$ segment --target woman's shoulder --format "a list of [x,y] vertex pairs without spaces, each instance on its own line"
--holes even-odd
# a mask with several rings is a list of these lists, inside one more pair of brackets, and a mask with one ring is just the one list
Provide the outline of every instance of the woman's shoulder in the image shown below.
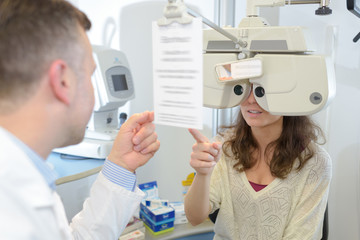
[[230,145],[224,145],[225,142],[232,139],[234,137],[235,133],[235,132],[234,128],[227,128],[225,129],[224,129],[213,138],[213,141],[220,142],[222,143],[222,150],[221,157],[218,163],[220,164],[218,165],[222,165],[227,168],[232,168],[232,167],[236,162],[235,158]]
[[325,148],[318,144],[313,142],[311,142],[309,146],[309,147],[313,150],[314,156],[320,160],[324,161],[328,164],[331,164],[331,160],[330,156],[326,150],[325,149]]
[[[325,149],[317,143],[311,142],[308,147],[307,153],[309,153],[308,150],[311,150],[313,154],[311,158],[307,160],[303,167],[300,169],[298,169],[299,165],[298,161],[293,167],[293,169],[287,178],[293,183],[298,182],[303,182],[310,183],[322,181],[328,182],[331,181],[332,175],[332,166],[331,159],[329,155]],[[305,154],[305,151],[302,153]],[[301,186],[301,184],[298,185]]]
[[305,165],[305,169],[314,171],[319,172],[323,172],[323,173],[327,172],[331,172],[332,164],[330,156],[326,150],[321,146],[317,143],[311,142],[309,145],[309,149],[311,149],[313,153],[313,157],[309,159]]
[[222,129],[213,139],[213,141],[219,142],[223,143],[231,138],[235,133],[235,132],[234,128],[224,128],[226,129]]

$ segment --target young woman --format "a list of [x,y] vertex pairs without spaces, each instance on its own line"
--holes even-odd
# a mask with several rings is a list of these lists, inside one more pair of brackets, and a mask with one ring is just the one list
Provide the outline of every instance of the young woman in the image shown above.
[[297,239],[301,240],[312,239],[321,239],[323,218],[326,207],[331,177],[331,161],[329,156],[317,143],[318,139],[317,134],[321,133],[321,129],[314,124],[308,116],[276,116],[270,114],[259,107],[252,93],[240,106],[240,111],[236,124],[228,128],[217,137],[218,142],[211,142],[198,131],[193,129],[189,130],[197,142],[193,146],[190,163],[196,172],[196,176],[185,198],[185,209],[187,217],[191,224],[196,225],[204,221],[209,215],[219,209],[214,229],[215,235],[214,239],[248,239],[264,240]]

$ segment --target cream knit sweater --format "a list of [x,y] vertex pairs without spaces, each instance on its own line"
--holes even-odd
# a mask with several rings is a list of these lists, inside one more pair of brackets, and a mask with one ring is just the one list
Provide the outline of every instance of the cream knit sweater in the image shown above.
[[315,154],[300,171],[294,170],[283,180],[277,178],[270,184],[257,193],[251,186],[244,172],[240,173],[233,168],[234,161],[223,154],[216,166],[211,176],[210,195],[210,204],[212,212],[220,208],[215,225],[215,239],[248,240],[294,240],[321,239],[323,219],[328,197],[329,188],[331,177],[331,160],[328,154],[318,145],[311,143],[311,147],[315,150]]

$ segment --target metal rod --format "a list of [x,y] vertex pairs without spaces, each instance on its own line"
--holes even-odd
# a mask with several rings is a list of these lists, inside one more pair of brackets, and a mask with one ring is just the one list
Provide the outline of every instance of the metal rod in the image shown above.
[[321,2],[321,0],[292,0],[294,1],[290,0],[286,0],[285,3],[289,5],[302,4],[320,4]]
[[354,37],[353,42],[357,42],[360,38],[360,32]]
[[234,43],[238,44],[242,47],[246,47],[247,45],[247,43],[242,41],[235,36],[231,34],[224,30],[214,23],[208,19],[199,14],[192,10],[188,8],[187,11],[189,14],[195,17],[200,17],[202,18],[202,22],[228,38],[234,42]]

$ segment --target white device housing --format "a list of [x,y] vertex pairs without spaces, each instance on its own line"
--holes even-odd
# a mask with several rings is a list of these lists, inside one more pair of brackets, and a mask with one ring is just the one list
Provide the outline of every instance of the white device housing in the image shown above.
[[118,108],[124,105],[128,101],[135,97],[133,80],[125,54],[123,52],[99,46],[93,46],[93,55],[97,68],[92,77],[92,81],[94,88],[95,100],[94,111],[88,124],[88,128],[86,133],[86,137],[95,139],[98,137],[91,137],[92,132],[96,132],[96,134],[102,133],[109,136],[107,140],[111,140],[115,139],[119,125]]
[[[265,110],[275,115],[308,115],[318,112],[332,100],[336,93],[334,66],[332,62],[324,56],[310,54],[312,50],[308,48],[305,32],[302,27],[276,27],[271,26],[261,17],[248,17],[243,19],[237,28],[228,27],[222,28],[235,37],[242,40],[242,47],[214,29],[203,30],[203,45],[204,49],[203,60],[204,88],[204,106],[214,108],[227,108],[237,106],[248,97],[252,83],[255,98],[260,106]],[[221,81],[216,70],[217,66],[240,63],[250,59],[259,59],[261,68],[255,71],[256,75],[252,76],[250,68],[241,75],[249,75],[247,79],[243,77],[236,80]],[[260,89],[263,94],[255,94]]]
[[101,46],[97,46],[93,45],[93,57],[97,67],[91,79],[94,88],[95,100],[94,110],[87,126],[84,140],[79,144],[53,150],[56,152],[90,158],[97,158],[102,159],[107,157],[112,147],[113,141],[117,135],[119,127],[119,118],[118,109],[128,101],[135,97],[133,79],[126,56],[123,52]]

